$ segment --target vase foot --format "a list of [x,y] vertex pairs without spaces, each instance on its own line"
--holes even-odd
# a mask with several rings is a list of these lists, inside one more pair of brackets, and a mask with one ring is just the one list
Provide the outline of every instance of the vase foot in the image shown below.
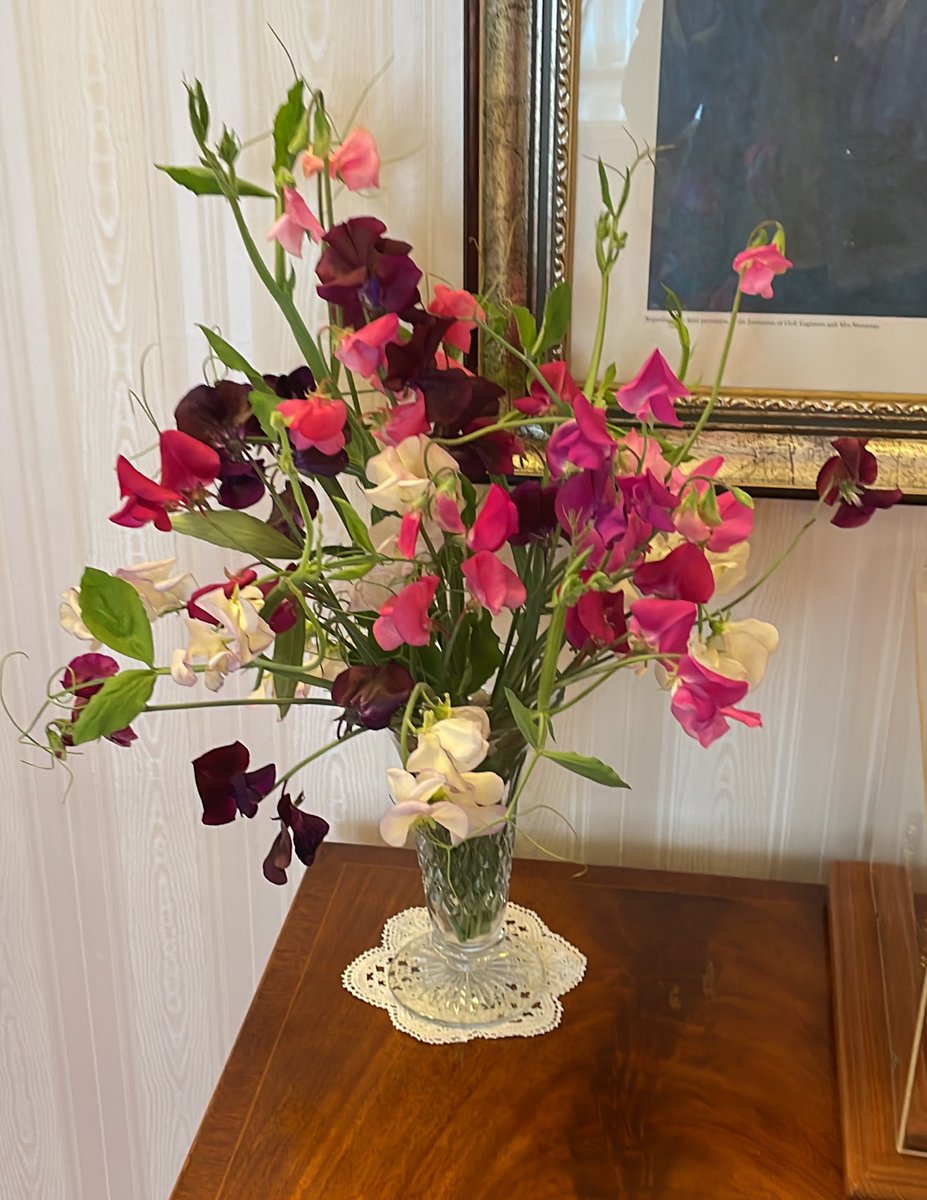
[[534,949],[519,940],[506,936],[493,946],[482,950],[445,951],[429,932],[412,939],[397,951],[390,962],[388,980],[393,997],[400,1005],[417,1016],[444,1025],[463,1027],[491,1026],[518,1018],[536,1002],[538,990],[545,981],[544,965]]

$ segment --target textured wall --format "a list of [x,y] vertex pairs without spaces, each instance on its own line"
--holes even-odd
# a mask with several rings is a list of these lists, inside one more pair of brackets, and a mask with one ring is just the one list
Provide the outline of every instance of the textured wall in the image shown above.
[[[261,133],[288,78],[287,64],[265,24],[273,23],[305,73],[326,87],[334,111],[347,112],[367,78],[392,61],[362,110],[389,158],[379,210],[436,274],[454,279],[459,259],[459,6],[431,0],[238,0],[69,0],[8,0],[0,6],[0,156],[0,375],[7,450],[0,478],[0,642],[32,656],[7,679],[8,701],[20,716],[33,708],[48,669],[74,651],[55,623],[55,597],[88,561],[107,569],[165,554],[165,538],[117,529],[105,520],[117,501],[112,466],[117,452],[135,452],[147,436],[126,398],[147,345],[146,391],[162,419],[200,371],[204,352],[193,321],[212,322],[266,368],[296,365],[284,328],[253,285],[221,204],[195,201],[152,171],[151,160],[186,161],[190,154],[181,78],[203,77],[216,114],[247,136]],[[75,785],[64,801],[64,776],[28,768],[10,736],[0,737],[0,768],[7,783],[0,820],[0,1200],[161,1200],[169,1191],[293,893],[264,884],[259,864],[273,831],[266,819],[210,831],[200,826],[188,763],[202,749],[244,733],[257,761],[292,762],[325,735],[328,718],[303,710],[281,728],[265,714],[167,716],[139,721],[140,741],[129,751],[97,746],[75,762]],[[818,527],[764,594],[756,611],[780,625],[784,648],[757,698],[769,730],[741,731],[706,753],[678,732],[651,680],[627,679],[576,711],[560,737],[612,761],[635,786],[631,793],[606,793],[565,774],[541,773],[535,798],[562,811],[579,834],[578,856],[594,860],[816,879],[829,857],[866,854],[875,835],[890,852],[920,836],[922,803],[909,599],[912,570],[927,559],[927,531],[921,510],[894,510],[856,534]],[[303,784],[341,839],[374,840],[389,747],[372,737],[324,759]],[[761,505],[756,559],[772,562],[807,515],[804,504]],[[542,810],[529,827],[535,839],[562,854],[573,852],[564,824]],[[216,559],[201,551],[190,559],[204,581]]]

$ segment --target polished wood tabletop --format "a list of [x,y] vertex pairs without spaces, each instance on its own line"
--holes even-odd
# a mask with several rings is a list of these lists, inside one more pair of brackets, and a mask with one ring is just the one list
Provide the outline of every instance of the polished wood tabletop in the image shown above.
[[832,1200],[843,1197],[823,888],[593,867],[582,877],[565,864],[516,861],[512,899],[532,908],[588,956],[586,979],[565,999],[562,1026],[544,1037],[483,1040],[445,1046],[424,1045],[394,1030],[386,1014],[345,993],[340,972],[357,955],[377,943],[386,917],[422,901],[420,881],[411,852],[330,845],[307,873],[174,1191],[173,1200],[607,1200]]

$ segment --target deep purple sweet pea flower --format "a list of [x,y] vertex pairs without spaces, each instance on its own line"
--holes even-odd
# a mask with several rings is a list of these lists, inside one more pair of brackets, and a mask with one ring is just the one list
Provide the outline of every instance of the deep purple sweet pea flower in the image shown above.
[[[104,681],[118,673],[119,665],[111,656],[98,653],[88,653],[74,657],[67,666],[60,682],[63,689],[72,693],[75,699],[71,715],[71,721],[77,721],[81,711],[95,694],[100,691]],[[132,727],[128,726],[104,736],[107,740],[126,748],[138,738]],[[74,745],[71,734],[66,731],[62,735],[65,746]]]
[[330,829],[329,824],[321,817],[303,812],[301,806],[304,800],[304,794],[300,793],[294,805],[288,794],[284,793],[279,800],[277,809],[281,827],[263,864],[263,872],[268,881],[280,885],[287,882],[286,870],[290,864],[293,847],[301,862],[308,867],[312,865],[319,847]]
[[396,712],[406,704],[414,686],[414,680],[406,668],[396,660],[381,666],[359,665],[349,667],[338,675],[332,686],[331,696],[334,703],[345,708],[345,719],[371,729],[387,728]]
[[817,491],[827,505],[838,505],[831,522],[836,527],[851,528],[866,524],[877,509],[889,508],[901,501],[904,496],[900,489],[876,489],[869,486],[877,480],[879,468],[876,456],[867,449],[868,438],[840,437],[831,442],[838,453],[822,466],[816,484]]
[[595,408],[581,392],[574,399],[573,406],[576,420],[567,422],[557,427],[548,442],[547,457],[552,476],[556,479],[563,475],[567,462],[579,467],[596,470],[610,463],[617,449],[617,443],[608,431],[605,409]]
[[213,386],[199,385],[190,390],[178,403],[174,412],[175,423],[178,430],[220,451],[238,443],[245,437],[260,434],[260,428],[252,410],[249,397],[252,389],[249,384],[222,380]]
[[265,375],[264,379],[268,384],[281,399],[303,399],[316,390],[315,376],[307,365],[301,365],[288,374],[276,376],[272,375]]
[[219,487],[217,497],[220,504],[225,507],[238,510],[249,508],[262,499],[265,491],[265,485],[253,463],[245,461],[237,461],[220,451]]
[[684,543],[659,560],[642,564],[634,570],[633,583],[644,595],[654,595],[664,599],[688,600],[698,604],[707,603],[714,591],[714,579],[711,567],[702,549],[691,543]]
[[513,545],[523,545],[542,540],[558,527],[556,504],[559,489],[554,485],[543,485],[538,479],[530,479],[516,486],[511,493],[511,498],[518,511],[518,531],[507,539]]
[[317,292],[322,299],[341,307],[346,324],[358,329],[374,316],[387,312],[400,313],[420,301],[418,286],[422,273],[409,256],[411,246],[407,243],[384,237],[386,225],[371,216],[350,219],[332,228],[322,237],[325,247],[316,269],[321,285]]
[[275,766],[270,764],[251,772],[246,771],[250,761],[250,752],[240,741],[228,745],[214,748],[193,761],[195,783],[203,805],[202,823],[209,825],[219,825],[232,822],[238,814],[251,818],[257,813],[259,802],[273,789],[275,782]]

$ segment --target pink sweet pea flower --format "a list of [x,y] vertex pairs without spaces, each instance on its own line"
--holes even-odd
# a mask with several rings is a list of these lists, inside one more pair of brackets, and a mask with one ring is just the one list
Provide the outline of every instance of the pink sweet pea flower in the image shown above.
[[679,427],[681,422],[676,414],[674,404],[679,398],[691,396],[690,392],[672,370],[659,350],[655,349],[636,377],[617,390],[616,397],[618,404],[626,411],[642,421],[653,419],[663,424]]
[[304,154],[302,158],[302,166],[304,175],[307,179],[312,177],[324,169],[325,163],[324,158],[316,155],[310,147]]
[[703,551],[692,543],[685,543],[672,551],[662,559],[642,564],[634,571],[633,582],[641,593],[655,595],[663,599],[680,599],[698,603],[707,603],[714,591],[714,579],[711,567]]
[[426,575],[408,585],[383,605],[380,614],[373,626],[374,637],[382,649],[389,651],[396,649],[401,645],[425,646],[429,644],[433,623],[427,612],[434,599],[440,581],[438,575]]
[[343,401],[313,394],[303,399],[292,399],[281,402],[277,409],[288,421],[291,438],[297,450],[318,449],[322,454],[332,456],[343,450],[346,443],[344,429],[347,419],[347,409]]
[[754,520],[754,510],[741,502],[731,493],[727,492],[718,498],[718,508],[722,518],[721,524],[713,528],[706,544],[708,549],[714,552],[723,553],[749,538],[753,530]]
[[686,653],[691,632],[697,616],[697,604],[686,600],[642,599],[631,603],[631,632],[657,650],[660,654],[680,656]]
[[617,443],[608,431],[605,411],[592,405],[582,393],[578,393],[574,401],[574,411],[576,419],[557,427],[550,439],[547,448],[547,457],[552,476],[556,479],[562,475],[567,463],[594,470],[603,467],[610,462],[617,447]]
[[323,227],[311,211],[302,196],[293,188],[284,188],[285,206],[284,211],[271,228],[268,234],[268,240],[277,240],[287,253],[295,257],[302,257],[302,249],[304,237],[307,233],[313,241],[320,242],[324,232]]
[[439,490],[435,498],[434,509],[434,518],[441,529],[446,533],[460,535],[466,532],[455,496],[445,491]]
[[329,158],[329,172],[333,178],[337,176],[352,191],[379,187],[379,171],[381,160],[373,134],[362,128],[357,128],[350,132],[341,145]]
[[463,562],[461,569],[469,589],[479,603],[494,615],[498,615],[502,608],[516,609],[524,604],[527,598],[526,588],[518,576],[499,559],[496,554],[488,550],[482,550]]
[[384,423],[374,431],[374,436],[386,445],[397,446],[407,438],[431,433],[431,426],[426,413],[424,395],[418,390],[412,392],[415,399],[394,405],[386,411]]
[[707,748],[728,730],[730,720],[736,720],[750,727],[762,726],[760,713],[737,710],[734,706],[746,696],[749,686],[746,681],[736,681],[717,674],[687,654],[680,663],[673,691],[671,711],[687,733]]
[[453,289],[443,284],[436,284],[434,292],[434,296],[427,308],[429,313],[442,318],[456,318],[447,330],[442,339],[445,345],[455,348],[466,354],[470,351],[472,332],[476,327],[475,320],[485,321],[485,312],[472,294],[464,290]]
[[773,279],[795,265],[783,255],[774,243],[765,245],[750,247],[739,253],[733,261],[733,269],[741,274],[740,290],[747,295],[758,295],[766,299],[772,299],[774,295],[772,284]]
[[[556,394],[563,405],[571,407],[580,390],[563,360],[558,360],[543,364],[538,368],[541,374]],[[533,379],[530,388],[530,394],[513,402],[515,408],[529,416],[543,416],[552,408],[552,401],[549,391],[539,380]]]
[[420,530],[422,522],[422,515],[420,511],[409,511],[404,514],[396,544],[399,555],[407,559],[414,559]]
[[342,337],[335,355],[350,371],[366,379],[375,376],[380,368],[386,365],[385,347],[396,340],[399,327],[399,319],[397,313],[387,313],[353,332],[347,333]]
[[518,509],[505,489],[498,484],[492,483],[484,503],[467,536],[467,546],[473,551],[496,551],[512,536],[518,533],[519,519]]
[[818,493],[827,505],[839,505],[831,522],[836,527],[853,528],[865,524],[877,510],[891,507],[902,499],[903,495],[900,489],[875,489],[869,486],[877,480],[879,467],[875,455],[867,449],[867,438],[841,437],[831,443],[838,453],[824,464],[819,473],[816,485]]

